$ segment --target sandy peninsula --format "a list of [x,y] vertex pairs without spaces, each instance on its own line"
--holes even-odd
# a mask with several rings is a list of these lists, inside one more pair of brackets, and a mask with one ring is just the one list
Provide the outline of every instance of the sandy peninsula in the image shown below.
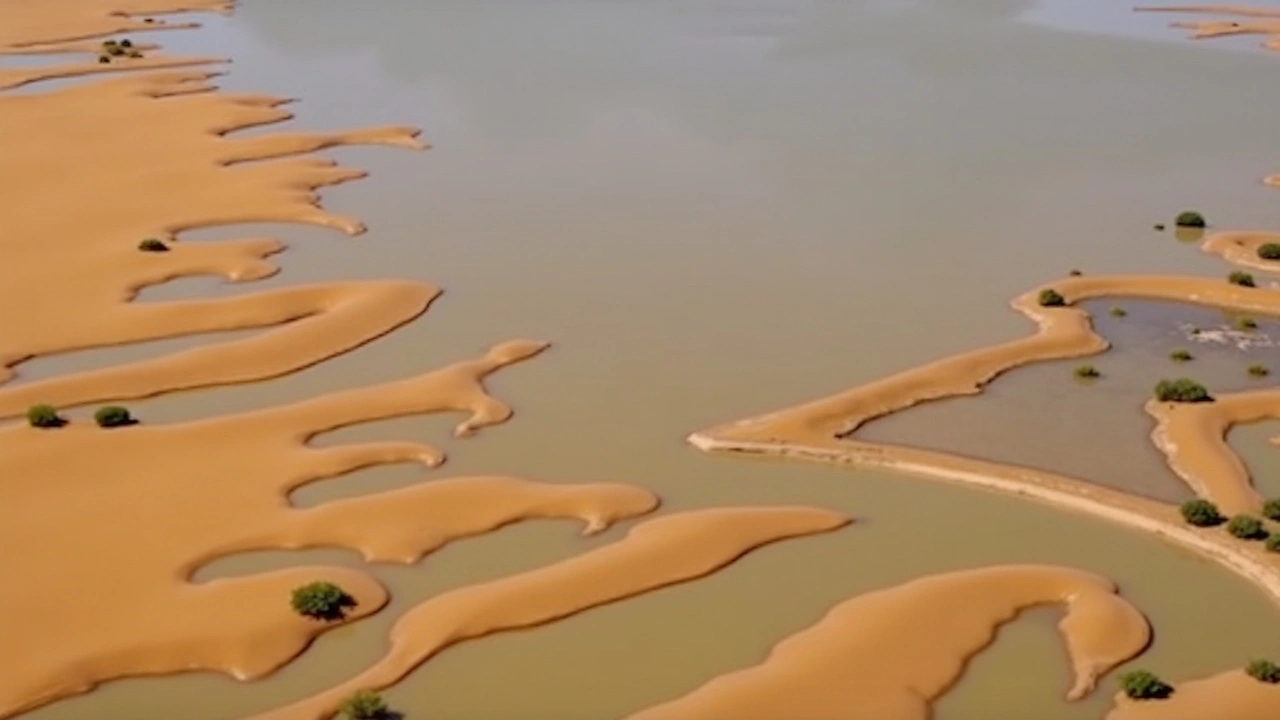
[[1263,48],[1274,51],[1280,51],[1280,9],[1248,7],[1242,6],[1211,6],[1164,6],[1138,7],[1138,11],[1209,14],[1248,19],[1200,21],[1183,21],[1172,23],[1174,27],[1190,30],[1193,38],[1200,39],[1234,35],[1264,35]]

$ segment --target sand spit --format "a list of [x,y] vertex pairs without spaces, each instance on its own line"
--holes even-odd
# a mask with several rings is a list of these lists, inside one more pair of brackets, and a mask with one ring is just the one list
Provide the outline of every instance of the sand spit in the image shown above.
[[683,697],[637,713],[630,720],[705,720],[800,717],[810,720],[927,720],[931,715],[930,704],[957,682],[969,660],[993,642],[999,628],[1030,607],[1060,603],[1067,611],[1059,626],[1065,640],[1075,678],[1066,696],[1074,701],[1092,692],[1098,679],[1117,665],[1141,653],[1151,640],[1151,630],[1141,611],[1117,595],[1115,585],[1105,578],[1063,566],[996,566],[936,575],[855,597],[834,607],[819,622],[777,644],[762,664],[716,678]]
[[1269,260],[1258,257],[1258,248],[1265,244],[1280,243],[1280,233],[1231,231],[1213,233],[1202,243],[1201,248],[1206,252],[1217,255],[1234,264],[1271,273],[1280,273],[1280,260]]
[[[312,436],[348,425],[409,414],[460,411],[469,414],[454,431],[461,436],[508,419],[510,408],[484,392],[481,382],[489,373],[537,354],[546,344],[519,340],[495,346],[486,355],[404,380],[326,395],[287,406],[179,424],[105,429],[75,423],[53,431],[13,424],[0,428],[0,545],[24,550],[0,554],[0,572],[17,591],[0,592],[0,637],[24,662],[8,668],[0,697],[0,716],[6,716],[117,677],[205,669],[245,678],[261,677],[294,657],[324,625],[293,617],[287,601],[291,588],[319,578],[337,582],[357,597],[356,617],[377,610],[386,599],[382,588],[361,573],[335,568],[298,568],[194,585],[186,580],[202,564],[231,553],[267,548],[348,547],[372,560],[411,562],[447,542],[529,518],[571,518],[583,522],[588,533],[654,510],[658,500],[648,491],[610,484],[546,485],[510,478],[456,479],[299,509],[289,505],[286,495],[303,484],[383,463],[416,462],[433,467],[443,459],[440,450],[419,443],[387,442],[319,448],[306,446]],[[84,587],[111,587],[113,591],[86,605],[76,601]]]
[[391,649],[378,663],[339,686],[292,705],[255,716],[255,720],[309,720],[332,717],[342,699],[359,689],[381,689],[391,685],[446,648],[460,642],[508,630],[533,627],[639,594],[710,575],[758,547],[782,540],[833,531],[848,524],[851,520],[831,511],[801,507],[751,507],[696,510],[659,517],[634,527],[623,540],[540,569],[448,592],[420,603],[400,618],[391,630]]
[[1115,699],[1116,707],[1106,716],[1106,720],[1271,720],[1280,716],[1280,684],[1270,684],[1257,681],[1241,670],[1233,670],[1207,678],[1174,684],[1175,691],[1169,698],[1157,701],[1133,701],[1119,693]]
[[1247,21],[1230,21],[1226,20],[1173,22],[1171,26],[1192,31],[1191,38],[1200,39],[1232,35],[1259,34],[1266,36],[1262,46],[1269,50],[1280,51],[1280,9],[1258,8],[1239,6],[1160,6],[1158,7],[1137,7],[1137,11],[1188,13],[1198,13],[1255,18]]
[[[920,449],[862,442],[854,434],[861,424],[930,400],[981,393],[981,388],[1005,371],[1033,362],[1090,355],[1107,349],[1107,342],[1093,331],[1088,314],[1071,304],[1100,297],[1122,297],[1187,302],[1280,316],[1280,291],[1234,286],[1221,279],[1151,276],[1069,277],[1015,298],[1012,306],[1038,324],[1033,336],[953,356],[842,392],[830,397],[694,433],[688,440],[699,449],[776,455],[888,468],[1033,498],[1144,530],[1215,560],[1252,581],[1280,604],[1280,558],[1221,532],[1194,530],[1182,523],[1174,507],[1057,474]],[[1188,481],[1192,488],[1206,490],[1212,499],[1241,504],[1240,499],[1257,497],[1243,471]],[[1171,449],[1183,468],[1221,468],[1223,448],[1215,435],[1200,442]],[[1257,401],[1225,402],[1214,417],[1224,433],[1231,425],[1277,412],[1269,393]],[[1041,307],[1037,301],[1041,290],[1052,286],[1068,303],[1063,307]]]
[[124,32],[194,27],[189,23],[171,23],[159,17],[147,19],[145,15],[190,12],[230,12],[233,0],[3,0],[0,4],[0,53],[12,49],[39,48],[49,52],[64,52],[74,48],[73,41]]
[[[213,93],[208,71],[168,71],[145,73],[25,96],[0,96],[0,137],[10,138],[0,170],[0,191],[12,200],[0,246],[7,260],[0,268],[0,365],[9,368],[32,356],[214,331],[280,326],[259,336],[201,347],[143,362],[0,390],[0,416],[11,416],[40,401],[63,406],[108,399],[142,398],[175,390],[272,378],[321,361],[372,340],[420,315],[440,290],[423,284],[394,281],[355,282],[290,288],[228,298],[162,303],[130,303],[139,288],[183,276],[214,274],[237,283],[269,276],[275,269],[265,258],[283,247],[269,238],[183,244],[173,237],[183,230],[223,224],[281,221],[313,224],[357,235],[364,227],[357,219],[320,210],[314,189],[365,175],[316,156],[285,157],[338,145],[371,144],[421,149],[415,128],[389,127],[334,133],[285,133],[237,139],[223,136],[235,130],[289,119],[278,98]],[[143,253],[137,246],[145,237],[166,240],[169,252]],[[56,291],[59,302],[31,302]],[[94,142],[66,142],[66,138],[91,138]]]
[[1237,454],[1228,445],[1226,435],[1231,426],[1238,423],[1248,423],[1280,418],[1280,387],[1250,392],[1218,395],[1212,403],[1170,403],[1148,402],[1145,409],[1157,422],[1152,434],[1153,442],[1166,456],[1169,466],[1201,497],[1211,498],[1226,515],[1242,513],[1256,514],[1265,500],[1252,485],[1247,470]]

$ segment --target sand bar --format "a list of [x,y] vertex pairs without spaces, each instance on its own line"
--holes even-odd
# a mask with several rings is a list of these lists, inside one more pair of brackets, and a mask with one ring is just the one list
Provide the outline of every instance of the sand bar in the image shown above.
[[1133,701],[1119,693],[1115,698],[1115,708],[1106,716],[1108,720],[1270,720],[1280,716],[1280,684],[1265,683],[1255,680],[1241,670],[1233,670],[1206,678],[1173,684],[1175,691],[1169,698],[1156,701]]
[[1065,640],[1075,677],[1066,697],[1077,700],[1092,691],[1099,677],[1143,651],[1151,640],[1151,630],[1141,611],[1116,594],[1115,585],[1105,578],[1069,568],[1048,566],[1000,566],[935,575],[855,597],[836,606],[815,624],[776,645],[762,664],[716,678],[685,696],[633,715],[630,720],[721,720],[725,718],[769,720],[790,716],[817,720],[927,720],[931,715],[930,705],[960,678],[968,661],[995,640],[998,629],[1029,607],[1060,603],[1067,613],[1058,626]]
[[309,720],[333,717],[341,700],[360,689],[385,689],[450,645],[499,632],[530,627],[565,618],[588,609],[714,573],[754,549],[777,541],[833,531],[850,523],[847,517],[830,511],[801,507],[746,507],[687,511],[653,519],[634,527],[622,540],[537,570],[447,592],[427,600],[402,615],[391,629],[391,649],[380,661],[362,673],[332,689],[283,708],[255,716],[253,720]]
[[1266,36],[1262,47],[1274,51],[1280,51],[1280,9],[1248,7],[1242,6],[1155,6],[1153,7],[1137,7],[1137,11],[1209,14],[1252,18],[1244,21],[1217,20],[1211,21],[1190,21],[1174,22],[1171,26],[1192,31],[1192,38],[1201,39],[1233,35],[1260,34]]

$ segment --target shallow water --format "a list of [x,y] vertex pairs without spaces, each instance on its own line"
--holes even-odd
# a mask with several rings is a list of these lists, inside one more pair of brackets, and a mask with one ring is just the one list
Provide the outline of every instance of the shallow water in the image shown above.
[[[364,218],[371,232],[354,240],[305,228],[262,226],[194,232],[192,239],[271,233],[291,243],[276,279],[238,287],[191,280],[143,293],[147,301],[336,279],[401,276],[442,284],[447,291],[423,320],[343,357],[278,381],[130,403],[148,423],[255,408],[428,369],[512,336],[554,340],[552,352],[494,376],[489,386],[518,410],[511,424],[457,442],[441,418],[395,420],[341,431],[320,442],[397,438],[439,441],[452,457],[436,474],[510,473],[557,481],[622,480],[655,489],[672,508],[751,503],[814,503],[849,511],[864,521],[846,532],[770,546],[710,579],[654,593],[541,629],[477,641],[445,652],[386,695],[411,718],[616,717],[682,693],[720,672],[759,661],[769,646],[850,594],[942,570],[999,562],[1063,562],[1112,575],[1152,618],[1158,640],[1138,663],[1173,679],[1211,673],[1280,647],[1274,607],[1232,575],[1140,535],[1027,502],[905,477],[800,464],[707,457],[681,443],[688,431],[853,385],[949,353],[1023,335],[1030,326],[1007,306],[1011,296],[1067,270],[1226,273],[1225,264],[1150,227],[1191,206],[1222,227],[1280,227],[1277,195],[1256,182],[1270,171],[1280,97],[1248,90],[1275,84],[1276,58],[1250,52],[1212,52],[1207,45],[1058,31],[1026,19],[1035,6],[1011,0],[887,2],[436,2],[379,4],[259,0],[199,31],[156,35],[177,53],[233,55],[223,87],[302,98],[292,108],[306,129],[409,122],[425,128],[429,154],[349,148],[327,154],[371,171],[372,178],[324,192],[327,207]],[[299,663],[266,682],[245,685],[212,675],[126,681],[28,715],[42,720],[236,717],[330,685],[376,658],[397,612],[442,589],[542,564],[619,536],[581,540],[567,524],[534,523],[454,545],[413,568],[375,568],[398,599],[385,613],[322,638]],[[1033,613],[1010,629],[939,708],[939,720],[1099,717],[1107,693],[1075,707],[1061,702],[1068,673],[1050,613]],[[399,466],[304,487],[294,499],[303,504],[414,482],[423,471]],[[29,378],[161,353],[161,345],[45,358],[20,369]],[[313,559],[358,562],[342,553],[272,553],[222,560],[200,577]],[[1244,430],[1231,435],[1252,465],[1280,455]],[[1148,449],[1144,432],[1117,450],[1126,464]]]

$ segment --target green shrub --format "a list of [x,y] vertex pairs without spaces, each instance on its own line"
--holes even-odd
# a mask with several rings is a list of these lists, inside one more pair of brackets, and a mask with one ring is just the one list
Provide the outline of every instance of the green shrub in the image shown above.
[[1262,509],[1262,515],[1270,520],[1280,521],[1280,498],[1273,498],[1265,502]]
[[1120,684],[1127,697],[1138,700],[1161,699],[1169,697],[1173,692],[1173,688],[1151,672],[1144,670],[1137,670],[1123,674],[1120,678]]
[[1265,546],[1268,551],[1273,552],[1280,553],[1280,534],[1271,534],[1265,542]]
[[1206,227],[1206,222],[1204,218],[1200,213],[1193,211],[1183,211],[1175,218],[1175,225],[1179,227],[1198,228],[1202,228]]
[[296,588],[292,591],[291,604],[295,612],[309,618],[326,621],[339,620],[345,618],[345,610],[356,605],[353,598],[338,586],[330,582],[317,581]]
[[94,419],[98,426],[104,428],[110,428],[126,426],[136,424],[136,420],[130,413],[128,409],[121,406],[105,406],[100,408],[95,412]]
[[1270,371],[1267,367],[1261,364],[1253,364],[1248,367],[1247,371],[1250,376],[1257,377],[1259,378],[1268,376]]
[[1060,307],[1066,305],[1065,300],[1061,294],[1051,288],[1046,288],[1039,293],[1038,301],[1041,306],[1048,307]]
[[1241,317],[1236,320],[1235,325],[1238,329],[1247,331],[1256,330],[1258,326],[1258,324],[1256,320],[1250,317]]
[[1280,665],[1269,660],[1260,659],[1251,661],[1246,667],[1245,670],[1248,675],[1261,682],[1273,684],[1280,684]]
[[133,44],[130,39],[126,38],[117,43],[122,47],[125,48],[132,48]]
[[1077,378],[1086,379],[1094,379],[1100,377],[1101,375],[1100,371],[1093,365],[1086,364],[1075,367],[1074,374]]
[[1261,520],[1255,517],[1247,515],[1235,515],[1227,523],[1227,531],[1232,535],[1238,538],[1248,540],[1256,540],[1268,538],[1268,532],[1263,528]]
[[1280,243],[1265,243],[1257,248],[1256,254],[1259,258],[1267,260],[1280,260]]
[[148,238],[141,241],[138,245],[138,249],[145,252],[166,252],[171,249],[162,241],[156,238]]
[[104,55],[99,55],[98,60],[99,64],[106,64],[111,62],[110,56],[103,54]]
[[340,713],[349,720],[382,720],[389,716],[389,709],[385,701],[377,693],[367,690],[360,690],[343,700],[339,707]]
[[45,404],[39,404],[29,408],[27,412],[27,419],[30,426],[43,429],[58,428],[66,424],[66,422],[62,417],[58,415],[56,408],[51,405]]
[[1185,521],[1190,524],[1199,527],[1209,527],[1221,524],[1224,520],[1215,504],[1207,500],[1201,499],[1193,499],[1183,503],[1179,509]]
[[1162,402],[1205,402],[1213,400],[1206,388],[1193,380],[1186,378],[1180,378],[1172,380],[1160,380],[1155,387],[1155,398]]
[[1109,309],[1109,314],[1114,317],[1124,317],[1127,315],[1127,311],[1123,307],[1116,306]]
[[1246,272],[1237,270],[1231,272],[1228,276],[1229,283],[1244,287],[1256,287],[1255,279],[1251,274]]
[[1169,356],[1170,360],[1177,362],[1186,362],[1192,360],[1193,358],[1192,354],[1188,351],[1184,349],[1174,349]]

